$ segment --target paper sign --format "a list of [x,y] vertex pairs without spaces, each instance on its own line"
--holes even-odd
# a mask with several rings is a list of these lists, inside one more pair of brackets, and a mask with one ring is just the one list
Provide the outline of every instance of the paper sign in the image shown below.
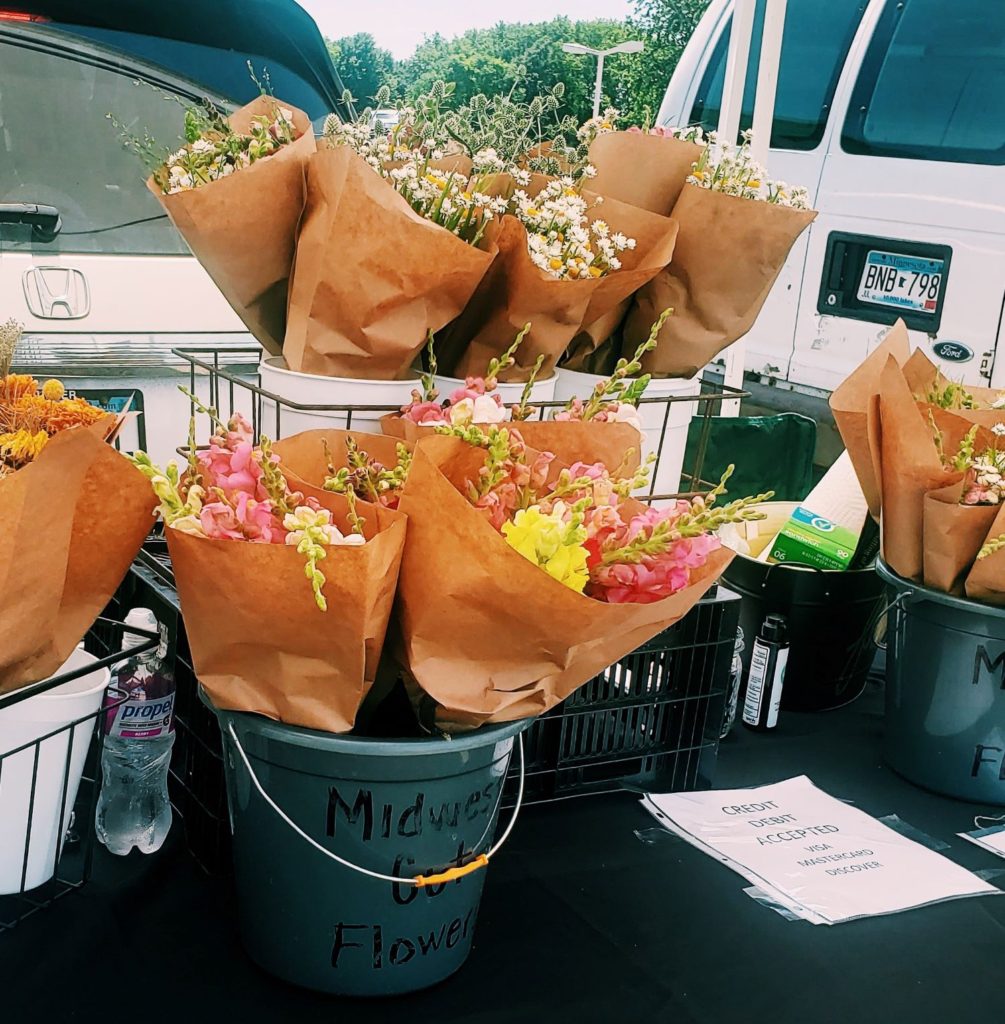
[[890,913],[966,896],[1000,894],[999,890],[944,857],[908,839],[868,815],[822,792],[804,775],[772,785],[749,789],[645,796],[643,803],[665,826],[728,865],[781,904],[813,923],[829,924]]
[[958,833],[961,837],[1005,859],[1005,824],[992,827],[968,833]]

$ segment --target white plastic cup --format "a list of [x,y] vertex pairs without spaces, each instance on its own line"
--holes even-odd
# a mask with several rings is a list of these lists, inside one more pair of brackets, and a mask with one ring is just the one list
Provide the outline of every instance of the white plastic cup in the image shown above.
[[[637,408],[643,429],[643,458],[654,452],[659,456],[648,485],[640,494],[671,494],[679,492],[689,425],[699,403],[685,401],[670,403],[642,401]],[[557,370],[557,380],[554,397],[562,402],[577,397],[586,402],[598,382],[606,380],[606,376],[561,369]],[[701,379],[699,374],[690,379],[664,378],[651,378],[643,398],[684,397],[700,395]],[[668,503],[656,501],[657,506]]]
[[[557,372],[544,379],[536,379],[532,386],[529,400],[530,404],[552,401],[556,397],[555,392],[558,376]],[[526,384],[517,382],[498,382],[496,390],[504,406],[508,408],[520,402]],[[434,379],[439,395],[438,401],[444,401],[455,390],[464,386],[464,380],[456,378],[436,375]]]
[[350,417],[346,410],[294,410],[263,399],[262,428],[265,434],[271,436],[270,430],[279,437],[286,437],[303,431],[329,427],[340,429],[358,429],[362,432],[381,433],[380,418],[390,412],[396,412],[411,401],[413,389],[422,389],[419,378],[390,381],[334,377],[304,373],[290,370],[281,356],[263,357],[259,369],[262,388],[278,397],[302,405],[337,406],[381,406],[379,410],[352,412]]
[[[36,888],[53,877],[77,794],[89,745],[96,726],[92,717],[98,712],[111,675],[104,667],[0,710],[0,896]],[[56,675],[92,665],[97,659],[78,647]],[[27,843],[27,869],[22,884]]]

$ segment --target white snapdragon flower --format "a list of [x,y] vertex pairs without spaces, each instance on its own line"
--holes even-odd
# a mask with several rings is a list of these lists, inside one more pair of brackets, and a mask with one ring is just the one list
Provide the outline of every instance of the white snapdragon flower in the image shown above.
[[619,402],[609,418],[615,422],[627,423],[635,427],[641,434],[643,429],[638,409],[629,403]]

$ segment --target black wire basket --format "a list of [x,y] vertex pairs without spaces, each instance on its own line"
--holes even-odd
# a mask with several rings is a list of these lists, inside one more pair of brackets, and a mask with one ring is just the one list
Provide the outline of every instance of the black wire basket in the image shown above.
[[[223,349],[211,346],[187,346],[171,350],[188,366],[188,390],[225,418],[239,411],[249,420],[256,438],[265,433],[272,441],[306,429],[304,417],[323,416],[313,426],[338,426],[347,430],[358,428],[363,432],[372,431],[376,416],[400,412],[400,405],[308,404],[282,397],[263,387],[257,363],[262,351],[257,347]],[[679,493],[686,495],[709,489],[713,484],[702,477],[713,417],[723,401],[736,401],[748,397],[748,393],[725,384],[714,385],[702,382],[698,393],[675,395],[643,395],[639,403],[646,411],[649,421],[659,423],[659,437],[653,451],[649,492],[634,495],[644,502],[663,501],[678,495],[658,492],[656,488],[663,462],[673,457],[668,439],[679,420],[701,419],[693,465],[680,476],[682,486]],[[567,404],[564,400],[534,401],[532,418],[546,419]],[[364,419],[370,424],[369,429],[359,426]]]
[[[84,649],[95,659],[45,680],[0,697],[0,935],[13,930],[20,922],[84,886],[90,875],[95,840],[94,818],[100,783],[101,716],[128,698],[126,694],[87,680],[126,659],[153,651],[159,643],[157,636],[112,619],[99,618],[84,639]],[[54,697],[89,705],[85,712],[75,708],[69,720],[55,724]],[[145,639],[125,653],[120,649],[122,633],[127,628]],[[102,700],[106,691],[112,698],[107,704]]]

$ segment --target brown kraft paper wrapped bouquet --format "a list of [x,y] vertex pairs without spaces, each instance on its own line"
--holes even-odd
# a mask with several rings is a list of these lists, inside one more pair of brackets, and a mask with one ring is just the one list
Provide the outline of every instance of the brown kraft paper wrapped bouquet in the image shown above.
[[[494,241],[484,233],[491,212],[478,213],[479,225],[467,233],[468,240],[419,212],[386,180],[347,144],[323,147],[309,162],[307,178],[308,198],[297,246],[284,354],[289,368],[302,372],[367,379],[396,379],[406,375],[430,332],[441,329],[462,311],[493,261]],[[438,180],[450,181],[455,172],[445,171]]]
[[[182,478],[174,463],[162,472],[140,453],[137,458],[158,496],[196,673],[216,707],[258,713],[291,725],[333,732],[348,732],[375,679],[393,599],[405,533],[404,517],[388,508],[356,501],[354,495],[295,491],[287,481],[267,439],[255,446],[248,424],[237,415],[226,424],[216,422],[209,449],[197,452],[190,432],[188,472]],[[299,440],[294,436],[284,442],[295,459]]]
[[[795,241],[817,215],[807,207],[806,191],[768,180],[764,170],[751,160],[748,134],[740,148],[709,142],[702,151],[675,202],[670,215],[680,226],[672,263],[636,295],[625,322],[625,338],[641,337],[663,309],[670,307],[676,311],[661,332],[658,346],[644,360],[644,370],[656,376],[690,377],[751,328]],[[673,194],[679,177],[679,160],[668,163],[667,194]],[[676,153],[684,143],[677,139],[662,139]]]
[[281,353],[285,334],[289,279],[294,260],[297,227],[305,204],[305,164],[316,148],[310,121],[304,113],[264,94],[225,120],[215,111],[190,112],[185,125],[193,124],[188,142],[155,171],[147,183],[192,251],[254,337],[273,355]]
[[40,388],[31,376],[6,373],[20,329],[12,321],[0,326],[0,694],[49,677],[59,669],[114,595],[151,526],[154,500],[141,474],[108,443],[120,421],[80,399],[65,399],[59,381],[46,381]]
[[395,638],[406,680],[423,721],[449,732],[542,714],[599,672],[681,618],[708,589],[731,558],[713,534],[721,522],[758,516],[746,507],[756,499],[748,499],[717,509],[712,500],[655,511],[627,498],[601,466],[562,466],[548,454],[526,449],[515,430],[467,428],[455,436],[439,436],[419,441],[404,486],[399,508],[409,517],[409,532],[399,580]]

